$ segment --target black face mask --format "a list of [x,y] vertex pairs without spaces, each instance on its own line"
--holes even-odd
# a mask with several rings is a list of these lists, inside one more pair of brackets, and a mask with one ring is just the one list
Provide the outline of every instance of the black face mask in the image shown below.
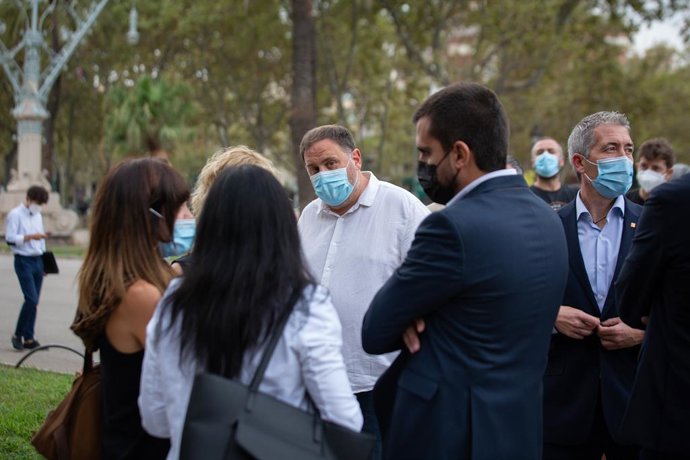
[[[454,197],[456,193],[452,185],[443,185],[439,182],[436,174],[438,165],[434,165],[418,161],[417,176],[420,184],[429,198],[436,203],[445,205]],[[439,164],[447,157],[450,152],[449,151]]]

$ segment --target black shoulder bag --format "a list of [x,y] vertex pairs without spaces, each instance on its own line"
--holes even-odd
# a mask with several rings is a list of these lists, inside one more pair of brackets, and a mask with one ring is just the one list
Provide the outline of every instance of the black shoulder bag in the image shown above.
[[289,310],[278,324],[268,342],[259,365],[248,388],[238,381],[211,374],[198,374],[195,378],[188,406],[181,442],[180,460],[233,460],[237,459],[282,460],[342,459],[361,460],[369,459],[373,450],[375,439],[372,435],[353,431],[334,423],[322,420],[315,406],[315,413],[309,413],[258,391],[261,380],[290,315]]

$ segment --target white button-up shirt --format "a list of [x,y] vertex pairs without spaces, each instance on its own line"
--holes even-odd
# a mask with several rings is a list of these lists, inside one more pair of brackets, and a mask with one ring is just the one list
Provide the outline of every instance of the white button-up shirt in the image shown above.
[[[363,419],[359,405],[351,390],[340,351],[341,335],[337,315],[325,289],[311,286],[305,289],[303,298],[294,307],[261,382],[258,390],[304,410],[309,410],[308,393],[323,418],[357,431],[361,429]],[[171,446],[167,459],[172,460],[178,459],[185,417],[195,375],[205,367],[191,358],[180,359],[181,315],[172,325],[170,311],[170,297],[182,282],[180,277],[171,282],[146,329],[146,344],[138,403],[144,429],[152,435],[171,439]],[[243,384],[249,385],[263,356],[263,344],[260,349],[246,352],[239,379]]]
[[364,353],[361,342],[361,328],[364,316],[373,297],[403,261],[411,244],[418,225],[429,213],[426,207],[414,196],[400,187],[378,180],[371,172],[364,172],[369,178],[369,182],[357,201],[348,211],[341,216],[332,211],[319,199],[314,200],[304,210],[298,222],[305,258],[313,275],[319,283],[329,289],[342,325],[343,341],[343,354],[350,382],[355,393],[371,390],[379,376],[385,371],[395,357],[396,353],[377,356]]
[[613,205],[607,214],[605,226],[601,229],[593,223],[592,217],[582,201],[579,191],[576,198],[576,211],[579,245],[590,284],[600,311],[603,309],[614,274],[621,242],[624,221],[625,203],[623,196],[617,197]]
[[6,220],[6,229],[5,238],[7,242],[11,244],[11,248],[14,254],[26,256],[37,256],[45,253],[45,240],[25,240],[25,235],[40,233],[44,233],[42,217],[40,212],[31,213],[25,204],[20,204],[8,213]]

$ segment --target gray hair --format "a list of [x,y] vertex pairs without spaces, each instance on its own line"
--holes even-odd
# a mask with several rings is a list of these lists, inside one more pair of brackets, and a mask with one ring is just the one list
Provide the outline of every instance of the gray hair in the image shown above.
[[630,124],[627,118],[624,114],[613,111],[602,111],[587,116],[580,121],[573,129],[568,139],[568,153],[571,164],[575,153],[579,153],[588,159],[590,151],[595,144],[594,131],[598,126],[610,124],[622,126],[630,130]]
[[323,140],[328,139],[333,141],[339,145],[347,154],[351,154],[356,147],[354,138],[351,132],[345,127],[338,125],[324,125],[312,129],[305,134],[300,144],[300,154],[303,160],[305,152],[315,144]]

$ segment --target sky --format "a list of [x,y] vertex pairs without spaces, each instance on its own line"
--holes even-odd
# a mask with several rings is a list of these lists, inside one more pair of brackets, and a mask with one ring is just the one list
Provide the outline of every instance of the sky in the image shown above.
[[677,15],[666,20],[655,22],[648,26],[643,26],[635,35],[633,39],[633,47],[636,52],[641,54],[649,48],[659,43],[663,42],[679,49],[683,49],[684,47],[680,34],[682,18]]

